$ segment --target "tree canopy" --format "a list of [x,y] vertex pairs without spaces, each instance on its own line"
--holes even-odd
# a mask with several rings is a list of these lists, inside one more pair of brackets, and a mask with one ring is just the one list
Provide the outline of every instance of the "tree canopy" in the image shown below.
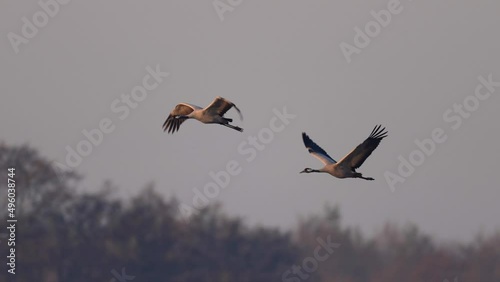
[[[178,202],[175,198],[165,199],[150,185],[135,197],[126,201],[115,198],[108,182],[97,193],[79,193],[75,187],[81,177],[75,173],[57,171],[50,161],[28,146],[9,146],[0,143],[0,172],[15,165],[16,169],[18,207],[16,216],[18,220],[16,231],[16,281],[66,282],[95,281],[199,281],[340,281],[344,282],[431,281],[500,281],[500,234],[479,238],[470,244],[438,244],[430,237],[421,233],[415,225],[399,226],[388,224],[375,236],[367,238],[356,228],[341,225],[340,207],[326,207],[323,214],[300,219],[295,227],[286,232],[266,227],[248,227],[241,218],[227,216],[221,210],[219,204],[210,205],[186,221],[179,216]],[[2,222],[6,222],[7,187],[6,172],[0,175],[1,210]],[[4,260],[9,248],[1,237],[0,252]],[[0,281],[14,281],[6,269],[0,273]]]

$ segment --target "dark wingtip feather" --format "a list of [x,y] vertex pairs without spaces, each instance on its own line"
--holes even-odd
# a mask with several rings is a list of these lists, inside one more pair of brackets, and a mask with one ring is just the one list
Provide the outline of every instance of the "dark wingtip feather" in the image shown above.
[[162,127],[164,132],[168,129],[169,125],[169,124],[171,121],[170,117],[168,117],[163,124],[163,125]]
[[180,121],[179,119],[177,122],[175,131],[178,131],[180,127],[181,122]]
[[172,130],[172,134],[176,132],[177,131],[177,127],[179,122],[179,119],[175,119],[175,122],[173,123]]
[[239,108],[233,103],[232,102],[232,106],[236,109],[238,114],[241,121],[243,121],[243,116]]
[[315,152],[315,150],[324,154],[327,155],[326,153],[321,147],[314,143],[310,137],[304,132],[302,134],[303,142],[306,148],[308,149],[309,153]]
[[306,147],[310,147],[310,144],[312,140],[309,137],[305,132],[302,132],[302,136],[303,142]]
[[377,134],[377,133],[379,130],[381,126],[382,125],[376,125],[372,131],[370,135],[370,137],[372,137]]
[[174,118],[172,118],[170,123],[169,124],[168,132],[169,134],[174,132],[174,129],[176,121]]
[[372,132],[369,137],[369,138],[376,139],[380,140],[388,136],[388,132],[385,127],[381,128],[383,126],[381,125],[377,125],[372,131]]

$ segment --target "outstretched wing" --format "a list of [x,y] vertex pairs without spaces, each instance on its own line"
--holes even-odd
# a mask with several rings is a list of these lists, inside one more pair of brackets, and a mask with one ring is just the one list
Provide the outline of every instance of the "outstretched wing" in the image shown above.
[[178,116],[182,116],[190,114],[192,112],[198,108],[197,106],[185,103],[180,103],[172,110],[163,125],[163,129],[165,132],[168,128],[168,133],[173,133],[178,130],[179,130],[180,125],[187,119],[183,118],[177,118]]
[[309,137],[304,131],[302,134],[302,138],[305,146],[308,150],[308,152],[321,161],[325,165],[336,163],[336,161],[327,154],[325,150],[322,149],[322,148],[309,138]]
[[387,131],[385,131],[385,127],[381,129],[381,125],[377,125],[372,131],[370,135],[364,142],[359,145],[341,160],[339,161],[339,165],[342,164],[346,165],[352,169],[356,169],[360,167],[364,162],[378,146],[383,138],[387,137]]
[[239,114],[240,120],[244,120],[240,110],[235,104],[230,101],[219,96],[217,96],[211,104],[207,106],[204,110],[210,112],[208,113],[213,113],[222,116],[230,109],[233,107],[237,110],[238,114]]

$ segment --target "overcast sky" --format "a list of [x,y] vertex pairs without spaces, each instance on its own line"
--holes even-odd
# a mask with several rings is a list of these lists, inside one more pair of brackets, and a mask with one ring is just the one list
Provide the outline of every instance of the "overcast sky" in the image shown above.
[[[108,131],[75,168],[84,175],[83,189],[94,192],[107,178],[114,182],[123,196],[135,196],[146,183],[154,182],[157,189],[166,196],[177,195],[182,202],[192,206],[194,187],[201,191],[212,179],[209,173],[226,170],[229,162],[238,173],[210,202],[221,201],[227,214],[245,217],[248,223],[287,228],[296,222],[297,217],[320,212],[326,203],[340,205],[344,224],[360,226],[367,233],[377,232],[387,221],[402,224],[415,222],[427,233],[442,239],[471,240],[480,231],[489,233],[500,229],[499,181],[496,174],[499,170],[500,68],[499,1],[375,1],[239,1],[79,1],[42,2],[49,2],[44,8],[36,1],[3,1],[0,5],[0,90],[3,99],[0,108],[1,139],[10,144],[29,143],[50,159],[67,165],[68,146],[75,150],[85,137],[83,130],[91,132],[102,126]],[[358,171],[377,180],[346,179],[341,180],[325,174],[299,174],[305,167],[320,168],[322,164],[306,152],[301,139],[303,130],[337,161],[367,137],[375,125],[380,123],[387,127],[389,135]],[[163,133],[161,126],[170,110],[180,101],[206,106],[218,95],[233,101],[242,111],[244,119],[241,123],[233,109],[227,114],[246,130],[241,133],[222,126],[186,121],[174,136]],[[437,146],[427,157],[414,142],[434,137]],[[398,171],[402,158],[409,160],[410,154],[419,165],[410,175]],[[286,123],[274,117],[285,108],[290,116]],[[254,136],[260,144],[257,149],[248,142]],[[126,100],[133,91],[140,101]],[[392,175],[393,185],[386,181],[386,175]],[[269,137],[271,121],[275,132]],[[144,83],[149,90],[140,94]]]

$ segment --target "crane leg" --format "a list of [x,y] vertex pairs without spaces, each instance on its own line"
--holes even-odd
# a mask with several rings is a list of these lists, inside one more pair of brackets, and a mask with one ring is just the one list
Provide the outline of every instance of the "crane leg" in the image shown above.
[[221,124],[225,126],[241,132],[243,132],[243,129],[237,126],[235,126],[228,124]]
[[375,179],[371,177],[365,177],[360,173],[355,173],[354,177],[356,178],[360,178],[365,180],[369,180],[371,181]]

